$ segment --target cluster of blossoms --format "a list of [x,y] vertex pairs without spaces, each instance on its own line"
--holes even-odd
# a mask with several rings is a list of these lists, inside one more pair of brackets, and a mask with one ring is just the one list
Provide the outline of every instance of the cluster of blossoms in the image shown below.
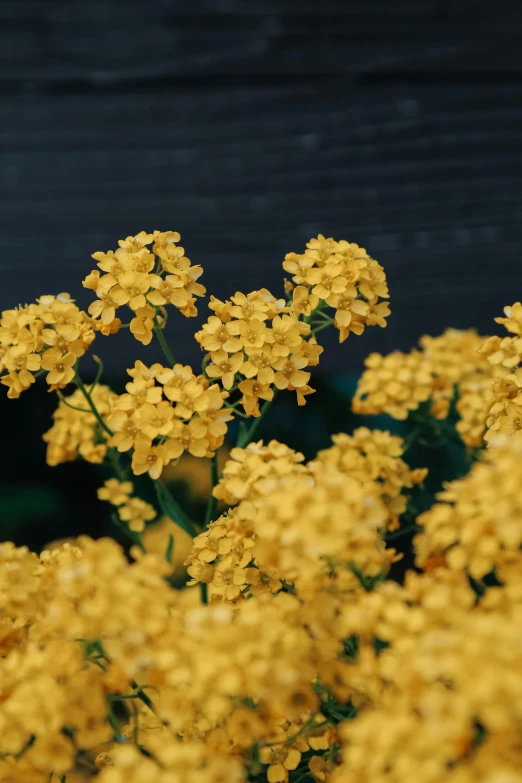
[[[407,499],[399,494],[402,488],[422,480],[426,471],[411,472],[398,456],[401,452],[401,438],[393,438],[387,433],[372,433],[359,430],[354,437],[336,436],[336,445],[320,453],[316,461],[303,465],[303,456],[277,441],[252,443],[245,449],[234,448],[223,470],[223,476],[214,490],[214,496],[236,505],[195,539],[192,553],[186,561],[192,584],[203,582],[212,586],[213,593],[233,603],[263,592],[279,592],[285,584],[293,583],[300,594],[325,589],[330,593],[354,589],[360,572],[371,578],[386,572],[396,556],[395,550],[385,548],[382,535],[392,516],[405,509]],[[376,455],[379,444],[386,445],[391,453]]]
[[495,448],[485,452],[483,459],[473,465],[469,474],[463,478],[450,484],[437,496],[438,502],[428,511],[418,517],[417,521],[423,530],[416,540],[417,559],[419,565],[424,568],[428,562],[443,562],[450,569],[466,569],[473,578],[479,580],[495,569],[502,576],[504,566],[512,566],[514,559],[519,567],[522,563],[520,550],[522,543],[522,495],[520,491],[522,480],[522,450],[518,441],[497,436]]
[[95,338],[95,325],[89,317],[77,307],[67,292],[55,296],[42,296],[36,303],[4,311],[0,319],[0,372],[5,372],[0,378],[0,382],[8,388],[8,398],[17,398],[35,382],[36,376],[44,372],[51,391],[61,389],[74,379],[77,360],[83,356]]
[[522,759],[519,740],[522,721],[519,699],[522,692],[520,569],[516,578],[517,591],[506,585],[486,588],[479,602],[463,571],[440,567],[429,573],[408,575],[404,587],[390,582],[381,583],[372,593],[361,596],[356,606],[344,611],[345,630],[356,642],[357,651],[354,664],[365,691],[361,696],[367,704],[352,721],[346,721],[339,729],[342,745],[341,762],[326,779],[331,783],[373,783],[377,781],[424,781],[461,783],[517,780]]
[[[319,236],[309,242],[303,255],[289,254],[284,261],[285,270],[293,270],[297,287],[286,285],[290,298],[278,299],[265,289],[245,294],[238,292],[225,303],[211,296],[209,307],[214,313],[194,336],[206,354],[200,375],[190,367],[175,363],[164,336],[169,304],[186,316],[196,316],[195,298],[206,293],[198,281],[203,269],[193,266],[178,243],[179,233],[155,231],[120,240],[118,250],[92,254],[98,265],[82,283],[98,296],[85,313],[79,310],[67,294],[43,297],[35,304],[3,313],[0,322],[0,368],[8,371],[1,379],[14,398],[34,382],[36,374],[47,369],[50,389],[61,393],[54,426],[45,434],[49,464],[54,465],[79,457],[101,463],[118,453],[130,452],[133,474],[148,473],[153,480],[159,480],[165,466],[177,461],[185,451],[195,457],[211,457],[223,445],[229,422],[236,418],[261,418],[260,401],[268,405],[278,390],[295,390],[298,404],[303,406],[312,390],[308,368],[316,366],[323,350],[314,334],[331,323],[340,328],[344,340],[350,330],[360,334],[365,325],[384,324],[389,307],[377,299],[388,296],[383,268],[356,245]],[[128,372],[132,379],[119,397],[97,382],[86,388],[78,372],[78,361],[98,332],[109,335],[117,332],[127,325],[134,337],[147,346],[155,333],[169,363],[148,367],[139,361]],[[134,315],[128,324],[122,324],[116,310],[126,304]],[[78,389],[66,398],[60,391],[72,382]],[[324,313],[324,306],[335,307],[334,319]]]
[[461,331],[454,329],[448,329],[438,337],[423,336],[419,342],[420,350],[414,349],[408,355],[397,351],[385,356],[373,352],[365,361],[366,369],[360,379],[353,402],[353,412],[371,415],[385,413],[400,421],[406,419],[424,403],[428,404],[430,415],[441,421],[447,419],[453,399],[459,418],[457,429],[464,443],[471,448],[482,446],[487,413],[486,393],[494,379],[505,375],[505,371],[487,360],[482,349],[485,340],[473,330]]
[[230,301],[222,302],[211,296],[209,307],[215,312],[194,336],[203,349],[208,352],[205,358],[205,374],[211,379],[218,379],[225,390],[238,389],[242,396],[240,402],[247,416],[260,416],[259,400],[272,401],[275,390],[296,390],[298,404],[305,405],[305,396],[314,391],[309,385],[310,375],[303,368],[316,366],[323,349],[316,341],[309,323],[303,320],[286,305],[284,299],[277,300],[265,289],[247,294],[237,292]]
[[[335,311],[333,321],[339,332],[340,343],[346,340],[350,333],[361,335],[365,327],[373,325],[386,326],[386,318],[390,313],[388,303],[378,301],[389,297],[385,274],[381,265],[369,256],[365,249],[344,240],[338,241],[320,235],[308,242],[303,254],[290,253],[286,255],[283,265],[284,270],[291,274],[293,283],[287,282],[286,289],[291,296],[290,311],[308,318],[315,311],[323,312],[330,307]],[[324,319],[329,320],[325,312]]]
[[[522,526],[520,424],[522,413],[522,305],[513,305],[499,321],[515,336],[482,340],[475,332],[449,330],[438,338],[425,337],[411,354],[370,355],[353,404],[358,412],[431,420],[441,433],[458,432],[469,448],[484,448],[467,476],[446,484],[433,505],[410,525],[412,493],[421,493],[426,470],[405,463],[406,443],[398,436],[361,427],[349,435],[341,433],[311,461],[277,440],[252,442],[252,434],[277,390],[295,390],[300,405],[311,391],[309,371],[323,352],[315,333],[334,323],[341,341],[373,324],[385,325],[387,288],[383,268],[356,245],[319,236],[302,253],[285,257],[287,299],[277,299],[265,289],[209,302],[213,314],[195,336],[205,354],[201,374],[173,361],[163,331],[171,303],[186,316],[195,316],[195,297],[205,293],[174,232],[142,234],[120,241],[118,251],[94,255],[99,267],[83,283],[98,294],[86,315],[64,294],[1,315],[0,362],[11,398],[28,388],[42,369],[60,401],[46,436],[48,463],[55,465],[78,458],[112,467],[114,475],[97,492],[114,510],[112,518],[132,542],[127,552],[110,538],[55,544],[39,554],[9,543],[0,543],[0,780],[6,783],[264,783],[447,783],[516,783],[522,764]],[[136,362],[122,395],[100,383],[102,365],[92,385],[82,382],[77,363],[98,331],[112,335],[123,326],[115,311],[125,304],[133,311],[130,332],[145,345],[156,335],[168,364]],[[190,520],[159,477],[185,453],[195,459],[210,458],[212,488],[204,522]],[[416,532],[410,551],[419,571],[407,573],[402,585],[395,581],[392,567],[403,555],[389,544]],[[222,468],[216,457],[234,417],[255,420],[243,429]],[[130,482],[130,473],[152,480],[164,518],[155,526],[156,509],[135,494],[142,479]],[[175,557],[187,567],[183,589],[175,588],[173,551],[180,541],[185,549]],[[61,390],[72,381],[77,389],[66,397]]]
[[117,508],[118,517],[122,522],[126,523],[131,531],[140,533],[145,530],[146,523],[150,522],[156,518],[156,512],[153,506],[138,497],[131,497],[134,491],[133,483],[129,481],[120,481],[114,478],[106,480],[103,487],[98,490],[98,498],[108,502]]
[[100,330],[106,335],[120,330],[122,320],[116,316],[116,310],[126,304],[133,314],[129,327],[134,337],[146,346],[151,342],[155,324],[158,318],[158,309],[164,309],[167,304],[173,305],[186,317],[197,316],[196,297],[205,295],[205,288],[197,281],[203,271],[201,266],[193,266],[184,253],[184,249],[176,244],[180,241],[180,233],[155,231],[149,234],[145,232],[118,242],[119,248],[114,251],[93,253],[93,257],[97,262],[98,269],[91,271],[82,284],[96,293],[97,298],[88,308],[89,314],[101,324]]
[[[52,427],[42,437],[47,444],[46,460],[50,467],[75,460],[79,457],[91,463],[102,463],[107,455],[107,444],[100,433],[97,419],[86,403],[85,398],[81,390],[77,389],[70,396],[62,397],[53,415],[54,422]],[[107,417],[111,410],[111,404],[117,396],[106,385],[98,384],[89,390],[91,398],[97,410],[102,418]]]
[[522,355],[522,304],[518,302],[504,308],[505,318],[499,317],[494,320],[503,325],[511,334],[502,338],[494,336],[485,341],[480,350],[495,370],[495,381],[490,385],[486,398],[487,412],[485,440],[489,443],[495,440],[497,435],[514,436],[519,437],[522,432]]
[[427,469],[421,468],[411,470],[401,457],[404,450],[403,439],[388,432],[359,427],[351,436],[341,433],[333,436],[333,446],[318,453],[317,460],[325,465],[334,467],[359,482],[363,489],[371,487],[376,488],[388,511],[388,530],[396,530],[399,526],[399,518],[406,510],[408,498],[406,491],[421,483],[427,475]]
[[186,451],[197,457],[211,456],[223,443],[228,423],[233,417],[233,411],[224,405],[229,394],[216,384],[211,385],[204,375],[196,376],[190,366],[176,364],[171,369],[156,363],[149,368],[139,361],[128,372],[132,379],[126,386],[126,392],[113,401],[111,414],[106,419],[112,433],[109,444],[121,453],[132,450],[132,470],[135,475],[147,473],[154,479],[159,479],[166,465],[177,459]]
[[[68,781],[92,780],[98,783],[186,780],[190,783],[250,780],[289,783],[308,776],[321,783],[430,780],[436,783],[489,781],[492,770],[515,782],[522,759],[518,738],[522,725],[522,668],[520,552],[520,513],[514,485],[520,485],[520,453],[517,445],[507,441],[486,452],[467,477],[447,487],[454,535],[438,537],[437,506],[418,520],[425,530],[414,543],[421,573],[408,572],[403,586],[385,577],[388,559],[382,538],[387,512],[380,499],[332,465],[320,470],[277,442],[243,451],[259,456],[258,478],[246,490],[231,483],[245,498],[194,541],[190,561],[221,574],[208,606],[197,605],[197,590],[174,590],[164,578],[166,563],[132,549],[132,564],[110,538],[95,542],[85,537],[38,556],[22,547],[0,544],[0,694],[0,776],[16,783],[47,783],[51,773]],[[489,541],[483,551],[472,534],[471,504],[484,519],[478,523]],[[507,503],[498,517],[490,498],[506,474],[501,492]],[[130,488],[110,483],[106,494],[118,505]],[[231,580],[224,568],[236,560]],[[221,489],[234,480],[230,469]],[[480,581],[480,588],[471,586],[469,576]]]

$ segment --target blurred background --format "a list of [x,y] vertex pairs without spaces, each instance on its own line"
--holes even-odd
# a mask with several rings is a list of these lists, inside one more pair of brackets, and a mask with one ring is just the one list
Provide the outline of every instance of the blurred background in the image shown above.
[[[116,247],[118,238],[154,229],[179,231],[188,257],[205,268],[204,283],[218,298],[264,286],[278,294],[282,286],[281,259],[318,233],[358,242],[384,265],[389,281],[392,313],[387,330],[374,328],[340,346],[329,335],[315,382],[318,391],[305,409],[296,410],[293,399],[278,405],[261,435],[273,434],[312,455],[334,432],[355,426],[348,400],[367,353],[410,349],[422,333],[439,334],[446,326],[475,327],[487,335],[504,305],[521,298],[522,202],[522,6],[518,0],[485,3],[481,0],[143,0],[2,0],[0,7],[0,195],[1,203],[0,310],[48,293],[70,292],[83,307],[92,299],[80,282],[93,266],[90,253]],[[80,464],[46,468],[41,434],[48,428],[56,400],[40,386],[13,402],[0,393],[0,537],[41,545],[60,534],[105,531],[108,521],[94,491],[103,478],[99,469]],[[160,354],[123,335],[98,341],[96,346],[115,388],[121,388],[125,369],[137,358],[156,360]],[[181,362],[198,362],[200,353],[191,336],[207,312],[203,303],[199,319],[170,318],[167,336]]]

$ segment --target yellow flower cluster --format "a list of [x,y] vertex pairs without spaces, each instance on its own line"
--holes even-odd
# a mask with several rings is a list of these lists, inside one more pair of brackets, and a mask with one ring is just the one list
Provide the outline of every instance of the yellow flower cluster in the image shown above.
[[291,276],[294,284],[288,283],[286,287],[291,296],[290,311],[308,318],[317,308],[321,312],[329,308],[335,311],[333,321],[339,332],[339,341],[343,342],[352,333],[361,336],[365,327],[373,325],[386,326],[386,318],[390,313],[388,302],[378,302],[389,297],[385,274],[381,265],[369,256],[365,249],[344,240],[338,241],[320,235],[308,242],[303,254],[290,253],[285,256],[283,267]]
[[126,523],[131,531],[138,532],[142,532],[145,528],[145,524],[155,519],[156,513],[154,507],[150,504],[137,497],[130,497],[135,489],[131,481],[127,481],[121,482],[116,479],[108,479],[98,491],[98,498],[108,502],[112,505],[116,506],[119,518]]
[[8,398],[17,398],[34,383],[37,375],[46,372],[46,378],[51,390],[61,389],[74,379],[76,361],[84,354],[95,338],[95,333],[91,319],[75,305],[69,294],[63,293],[57,296],[42,296],[36,303],[3,312],[0,319],[0,372],[6,371],[0,378],[1,383],[8,387]]
[[116,316],[117,309],[124,305],[128,306],[132,314],[130,329],[135,338],[147,346],[151,341],[159,308],[172,304],[186,317],[196,316],[195,297],[205,295],[205,288],[197,281],[203,271],[200,266],[193,266],[184,253],[184,249],[177,244],[180,240],[180,233],[155,231],[149,234],[145,232],[118,242],[119,248],[114,251],[93,253],[93,257],[97,262],[98,269],[92,271],[83,282],[83,286],[96,292],[97,299],[87,309],[94,320],[100,319],[102,333],[109,334],[119,330],[122,321]]
[[399,528],[399,517],[406,511],[407,495],[402,492],[422,482],[427,474],[427,469],[410,470],[409,466],[401,459],[404,447],[403,438],[392,436],[389,432],[369,429],[365,427],[355,429],[352,436],[342,433],[333,436],[333,446],[318,453],[317,460],[328,468],[334,467],[360,483],[362,488],[376,488],[388,511],[388,529],[393,530]]
[[170,369],[156,363],[149,368],[138,360],[133,368],[127,371],[132,379],[126,386],[126,393],[113,399],[111,412],[106,420],[113,434],[108,443],[122,453],[132,449],[132,471],[137,475],[147,473],[154,479],[158,479],[166,465],[180,457],[186,451],[197,457],[211,456],[223,443],[228,423],[233,417],[231,409],[224,405],[229,394],[216,384],[211,385],[204,375],[196,376],[190,367],[177,364]]
[[259,485],[260,479],[271,477],[277,479],[291,474],[305,471],[306,467],[300,464],[305,459],[302,454],[275,440],[271,440],[265,447],[263,441],[253,442],[244,448],[233,448],[228,459],[223,467],[222,476],[218,484],[213,488],[213,496],[233,506],[245,498],[251,499],[260,495]]
[[[492,780],[492,771],[506,781],[517,780],[522,759],[519,737],[522,730],[522,650],[521,511],[515,488],[520,484],[520,448],[512,440],[487,451],[468,476],[448,486],[440,503],[418,519],[425,531],[414,540],[421,573],[409,572],[402,585],[383,577],[391,555],[381,542],[388,512],[365,479],[359,458],[352,480],[346,454],[387,450],[394,455],[401,447],[381,432],[372,441],[364,429],[343,452],[338,443],[331,448],[345,473],[325,454],[305,467],[300,456],[278,443],[260,444],[231,460],[241,466],[250,458],[253,478],[238,505],[194,541],[191,563],[220,573],[210,605],[197,605],[195,591],[172,589],[163,577],[168,565],[135,550],[132,564],[109,538],[95,542],[85,537],[39,556],[9,544],[0,544],[0,779],[22,783],[47,783],[52,775],[104,783],[186,780],[190,783],[261,781],[290,783],[309,776],[323,783],[394,783],[424,780],[457,783]],[[121,508],[132,489],[124,483],[106,483],[101,496]],[[440,506],[449,508],[452,520],[439,524]],[[234,481],[232,469],[220,488]],[[483,579],[495,567],[495,582]]]
[[496,318],[495,321],[502,324],[513,335],[502,338],[496,336],[488,338],[481,347],[480,351],[496,371],[495,380],[489,387],[486,395],[487,431],[484,437],[489,446],[500,436],[520,437],[522,433],[522,367],[518,366],[522,363],[522,304],[518,302],[504,308],[505,318]]
[[522,694],[520,571],[516,596],[503,587],[489,588],[478,605],[463,572],[440,568],[431,574],[408,574],[404,587],[388,582],[379,585],[374,592],[361,596],[357,605],[346,609],[343,617],[347,631],[359,639],[354,676],[364,687],[367,708],[363,708],[355,719],[341,725],[342,761],[327,779],[331,783],[373,783],[377,781],[431,781],[435,783],[469,783],[473,781],[518,780],[522,755],[519,739],[522,723],[519,699]]
[[396,419],[405,420],[410,412],[417,409],[421,403],[430,398],[433,382],[430,364],[424,358],[421,352],[414,350],[408,354],[396,351],[386,356],[375,353],[370,354],[365,361],[366,368],[359,380],[352,406],[354,413],[368,415],[386,413]]
[[377,480],[363,484],[356,473],[353,479],[349,471],[341,472],[333,462],[319,460],[306,466],[301,465],[303,456],[272,440],[266,447],[261,442],[242,449],[233,449],[224,469],[224,476],[214,491],[214,495],[231,503],[240,501],[236,507],[221,517],[194,540],[193,550],[186,562],[193,584],[200,582],[211,584],[215,592],[232,602],[263,592],[278,592],[284,584],[293,584],[299,593],[324,585],[330,592],[349,590],[358,584],[357,572],[373,577],[386,570],[395,557],[395,550],[385,549],[382,537],[388,517],[388,512],[380,497],[381,488]]
[[[79,456],[91,463],[102,463],[107,453],[107,443],[100,436],[100,429],[95,416],[88,406],[82,392],[78,389],[67,397],[62,397],[53,415],[54,422],[52,427],[43,435],[43,439],[47,444],[47,463],[52,466],[67,462],[76,460]],[[111,410],[111,405],[117,397],[107,386],[98,384],[91,391],[91,397],[102,419],[106,419]]]
[[452,399],[456,398],[456,408],[460,418],[456,427],[464,443],[471,448],[482,446],[487,414],[486,393],[494,378],[506,372],[495,367],[480,352],[484,339],[473,330],[461,331],[454,329],[448,329],[438,337],[423,336],[419,342],[421,350],[414,349],[408,355],[397,351],[385,356],[371,354],[365,361],[366,369],[359,381],[353,403],[354,412],[367,415],[386,413],[396,419],[404,420],[423,403],[429,401],[431,414],[437,419],[444,420],[448,416]]
[[[46,782],[51,773],[70,776],[79,765],[97,763],[96,781],[168,780],[182,771],[185,781],[244,780],[245,770],[264,770],[269,781],[285,783],[306,753],[304,764],[336,747],[337,730],[320,708],[328,703],[328,682],[335,690],[339,667],[349,666],[334,660],[344,649],[338,626],[339,602],[327,594],[306,604],[287,592],[260,595],[235,607],[215,602],[209,607],[194,606],[189,591],[175,591],[162,579],[163,567],[147,555],[130,565],[117,545],[107,538],[96,542],[82,536],[74,547],[67,545],[38,557],[24,549],[0,544],[1,647],[5,660],[0,672],[0,771],[6,780]],[[127,489],[112,485],[106,490],[118,502]]]
[[520,489],[522,482],[522,449],[516,440],[505,438],[503,445],[498,444],[494,450],[485,452],[482,460],[473,465],[469,474],[460,480],[451,483],[436,497],[440,501],[416,520],[423,530],[415,541],[418,564],[424,568],[431,559],[443,562],[451,569],[467,569],[473,578],[480,579],[496,568],[501,575],[503,565],[510,562],[514,556],[520,557],[519,551],[522,543],[522,496]]
[[[173,361],[163,331],[170,303],[187,316],[195,315],[195,297],[205,294],[175,232],[142,234],[120,241],[117,251],[93,254],[99,266],[84,282],[98,296],[85,315],[67,295],[43,297],[35,304],[5,312],[0,321],[0,365],[9,396],[16,397],[43,371],[60,401],[46,436],[48,462],[55,465],[79,457],[114,469],[98,492],[133,544],[128,553],[111,539],[79,538],[36,554],[9,543],[0,543],[0,781],[7,783],[272,783],[516,783],[522,767],[522,440],[522,304],[504,309],[508,337],[483,339],[473,331],[447,330],[441,337],[424,337],[410,354],[370,355],[354,401],[354,410],[412,419],[449,439],[458,412],[457,428],[468,448],[483,448],[467,475],[444,485],[431,509],[412,519],[427,471],[404,462],[405,441],[387,432],[358,427],[351,435],[340,433],[311,461],[278,440],[251,442],[256,427],[277,390],[295,390],[300,405],[311,391],[309,370],[322,354],[315,334],[334,323],[341,341],[373,324],[385,326],[388,293],[383,268],[356,245],[319,236],[302,253],[285,256],[287,299],[278,299],[265,289],[209,302],[213,313],[195,336],[205,354],[201,374]],[[124,325],[145,345],[156,335],[167,364],[136,362],[120,396],[100,383],[102,366],[92,384],[84,385],[76,364],[98,331],[114,334]],[[212,491],[203,520],[190,519],[159,477],[182,456],[210,459]],[[155,526],[156,509],[136,495],[130,472],[152,478],[163,517]],[[217,453],[234,417],[257,420],[242,429],[224,465]],[[388,545],[393,539],[418,566],[398,583],[391,568],[403,555]],[[122,325],[116,310],[126,304],[132,312],[131,323]],[[181,590],[176,566],[186,565],[189,581]],[[66,397],[60,391],[71,382],[78,388]],[[220,515],[218,500],[230,508]]]
[[246,415],[256,417],[260,415],[259,400],[272,401],[275,389],[280,390],[287,389],[296,391],[298,404],[303,406],[306,395],[314,391],[308,384],[311,375],[303,368],[316,366],[323,348],[317,344],[310,325],[287,307],[283,299],[277,300],[265,289],[247,294],[237,292],[230,301],[222,302],[212,297],[209,307],[215,312],[195,335],[195,339],[207,353],[205,360],[205,374],[212,379],[218,379],[225,390],[238,388],[242,395],[241,402]]

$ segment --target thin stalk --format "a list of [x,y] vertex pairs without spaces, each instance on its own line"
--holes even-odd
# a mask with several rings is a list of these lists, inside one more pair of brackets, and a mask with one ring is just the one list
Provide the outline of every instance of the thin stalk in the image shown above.
[[175,366],[176,362],[170,350],[157,317],[156,312],[153,318],[154,324],[154,329],[164,355],[171,366]]
[[103,420],[96,407],[89,392],[78,374],[76,371],[73,381],[84,396],[92,412],[98,422],[102,428],[109,436],[113,437],[113,432]]
[[201,602],[202,604],[207,605],[208,603],[208,586],[205,582],[200,582],[199,585],[200,590]]
[[92,412],[89,409],[81,408],[70,403],[67,400],[64,396],[59,390],[58,392],[57,392],[61,402],[69,408],[79,412],[88,413]]
[[250,443],[253,436],[267,413],[272,401],[266,401],[262,407],[260,412],[260,416],[256,418],[250,428],[240,435],[237,443],[237,447],[243,448]]
[[93,355],[93,359],[98,365],[98,369],[94,380],[89,389],[89,393],[92,394],[93,390],[97,385],[101,378],[104,368],[102,360],[98,357]]
[[213,489],[219,481],[218,468],[218,461],[217,450],[210,459],[210,468],[211,486],[209,499],[207,505],[204,527],[206,529],[214,517],[217,506],[217,498],[214,497],[212,493]]
[[126,469],[122,465],[120,459],[119,454],[116,449],[112,448],[107,448],[107,456],[111,464],[111,465],[119,480],[123,482],[127,479],[127,473]]
[[325,323],[318,326],[311,330],[311,335],[315,334],[324,329],[328,327],[334,323],[333,320],[329,320],[329,321]]

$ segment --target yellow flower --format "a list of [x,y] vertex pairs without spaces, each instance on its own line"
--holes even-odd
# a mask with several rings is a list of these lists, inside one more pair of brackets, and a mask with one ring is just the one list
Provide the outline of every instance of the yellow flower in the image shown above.
[[307,273],[306,278],[307,284],[312,285],[312,294],[314,294],[322,299],[326,299],[333,294],[339,294],[346,290],[348,283],[347,279],[342,275],[343,267],[341,263],[329,262],[324,267],[312,269]]
[[113,300],[117,300],[119,305],[126,304],[134,311],[144,308],[146,304],[146,299],[145,295],[149,289],[151,276],[146,273],[140,273],[133,271],[129,271],[120,275],[118,279],[118,285],[111,289],[110,296]]
[[140,407],[137,413],[137,423],[140,430],[152,440],[161,435],[167,435],[170,431],[174,414],[174,410],[171,404],[165,400],[155,405],[150,403],[146,403]]
[[136,410],[143,405],[147,403],[155,405],[159,403],[162,399],[162,390],[160,386],[154,386],[154,378],[145,379],[138,375],[133,381],[126,384],[126,389],[127,393],[120,396],[116,404],[116,407],[126,411],[131,411]]
[[97,493],[100,500],[104,500],[116,506],[120,506],[128,500],[128,496],[132,494],[133,490],[133,485],[131,481],[121,482],[116,479],[110,479],[104,482],[104,486],[98,489]]
[[146,304],[145,306],[136,309],[134,316],[130,323],[130,330],[136,339],[144,345],[149,345],[153,338],[154,320],[155,311],[154,308]]
[[193,378],[186,383],[180,391],[179,397],[174,408],[174,414],[179,417],[189,419],[196,413],[202,413],[209,407],[209,395],[207,394],[205,385],[195,378]]
[[295,253],[289,253],[286,255],[282,266],[284,270],[293,275],[292,279],[295,283],[300,284],[307,282],[307,275],[314,265],[314,259],[306,255],[299,255]]
[[153,271],[155,264],[155,259],[154,254],[149,252],[145,247],[142,250],[132,254],[133,262],[132,270],[140,274],[149,273]]
[[184,286],[185,282],[182,277],[174,275],[167,275],[165,279],[157,275],[149,275],[149,281],[150,285],[154,290],[148,294],[148,301],[155,306],[160,306],[168,304],[172,304],[178,308],[183,308],[188,304],[191,298],[190,295]]
[[235,326],[237,326],[243,348],[247,354],[252,350],[261,349],[265,343],[269,341],[269,333],[265,321],[256,318],[252,318],[247,321],[243,320],[236,322]]
[[68,342],[72,342],[80,336],[81,328],[83,321],[83,315],[79,309],[70,301],[64,301],[57,299],[51,304],[51,312],[46,318],[46,323],[52,324],[59,336],[63,338]]
[[75,749],[73,744],[70,739],[59,733],[53,732],[43,736],[38,737],[30,749],[29,758],[36,768],[41,772],[48,774],[63,775],[68,772],[74,767],[75,761]]
[[49,372],[46,377],[48,383],[53,389],[62,388],[73,380],[75,373],[74,368],[77,358],[73,352],[64,354],[58,349],[51,348],[42,354],[41,363],[41,367]]
[[270,341],[272,348],[273,357],[285,357],[299,347],[303,340],[301,335],[302,323],[298,322],[296,318],[289,315],[283,315],[274,317],[270,334]]
[[211,362],[206,368],[205,372],[211,378],[220,378],[225,389],[231,389],[234,384],[235,375],[243,365],[244,354],[240,353],[229,355],[223,349],[209,353]]
[[505,318],[500,317],[493,319],[498,323],[503,324],[508,331],[517,335],[522,336],[522,305],[519,301],[510,306],[506,306],[504,309]]
[[299,388],[305,386],[308,382],[310,378],[310,373],[304,372],[302,368],[308,365],[306,357],[299,353],[286,357],[281,357],[274,361],[273,366],[277,371],[273,382],[278,389],[286,389],[290,385],[295,388]]
[[173,368],[163,369],[158,375],[158,382],[162,384],[165,397],[171,401],[179,401],[183,393],[183,389],[188,382],[195,379],[195,375],[189,365],[184,366],[180,364],[176,364]]
[[124,410],[116,409],[107,417],[107,423],[113,434],[109,444],[120,452],[125,452],[132,448],[140,430],[136,416]]
[[239,333],[239,326],[238,322],[230,322],[224,323],[216,316],[210,316],[207,322],[203,326],[201,330],[195,334],[195,338],[200,344],[204,350],[212,352],[222,349],[230,353],[236,353],[242,349],[242,340],[236,337]]
[[132,531],[139,532],[143,531],[145,527],[145,523],[156,518],[156,512],[153,506],[139,498],[134,497],[127,500],[124,505],[121,505],[117,511],[121,520],[127,522],[129,527]]
[[310,292],[309,288],[306,286],[300,285],[293,288],[292,307],[293,312],[301,315],[308,316],[318,307],[320,300],[318,296]]
[[270,385],[261,383],[256,380],[246,380],[239,383],[238,387],[243,396],[241,402],[247,415],[255,417],[260,416],[259,405],[259,398],[270,402],[273,398],[274,392]]
[[269,783],[286,783],[289,779],[289,771],[295,770],[299,765],[301,758],[301,754],[298,750],[282,745],[277,745],[273,747],[264,747],[260,749],[260,761],[264,764],[268,764],[267,777]]
[[100,318],[104,324],[110,324],[115,318],[116,309],[128,301],[126,293],[122,289],[103,293],[100,292],[100,286],[96,292],[100,298],[89,305],[88,311],[94,319]]
[[184,423],[179,420],[174,421],[169,434],[169,438],[164,445],[169,457],[169,460],[176,459],[186,450],[196,457],[201,457],[208,456],[209,444],[209,440],[207,436],[208,430],[207,424],[201,418],[193,418],[188,423]]
[[8,349],[3,358],[3,365],[11,372],[15,372],[19,375],[20,383],[26,387],[34,381],[33,373],[37,372],[40,368],[41,362],[40,354],[32,353],[29,345],[23,343],[15,345]]
[[[246,295],[240,292],[236,292],[231,298],[232,305],[227,305],[226,308],[230,316],[239,320],[249,320],[253,318],[259,321],[265,321],[268,317],[269,305],[260,291],[255,291]],[[216,307],[212,307],[216,312],[218,316],[219,314]]]
[[164,467],[170,460],[170,458],[165,445],[156,446],[152,444],[152,440],[144,435],[139,435],[135,443],[132,458],[132,470],[135,475],[140,475],[148,473],[152,479],[159,479],[162,473]]
[[151,244],[155,235],[141,231],[135,237],[129,236],[124,240],[118,240],[118,245],[129,253],[139,253],[144,246]]
[[274,379],[275,373],[273,369],[274,356],[271,345],[265,345],[261,350],[255,351],[250,351],[247,358],[238,371],[248,379],[256,377],[259,382],[263,385],[272,384]]

